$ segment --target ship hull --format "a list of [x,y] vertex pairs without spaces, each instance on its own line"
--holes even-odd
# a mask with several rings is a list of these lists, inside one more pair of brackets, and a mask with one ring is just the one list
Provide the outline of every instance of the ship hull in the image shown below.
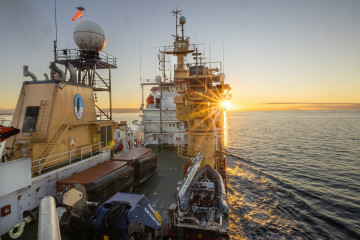
[[4,163],[0,169],[0,177],[6,179],[7,186],[6,189],[2,188],[0,192],[0,209],[8,209],[5,216],[0,217],[0,236],[7,233],[9,231],[18,223],[23,221],[24,212],[35,210],[39,205],[40,201],[44,196],[56,194],[56,182],[97,164],[110,159],[111,155],[110,151],[106,151],[78,162],[41,175],[33,178],[30,177],[31,159],[20,159]]

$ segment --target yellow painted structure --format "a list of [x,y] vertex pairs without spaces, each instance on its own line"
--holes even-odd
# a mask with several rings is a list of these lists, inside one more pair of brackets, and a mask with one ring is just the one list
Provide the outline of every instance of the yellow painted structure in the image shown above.
[[[189,158],[194,156],[200,151],[204,158],[201,165],[202,168],[207,164],[218,169],[223,168],[221,171],[225,171],[225,164],[223,146],[223,142],[218,140],[222,138],[223,124],[223,116],[225,108],[222,105],[223,101],[230,98],[229,92],[230,86],[224,83],[224,74],[221,73],[221,67],[213,68],[206,66],[211,64],[203,63],[195,45],[189,43],[189,37],[184,37],[184,27],[185,21],[181,22],[182,37],[177,35],[177,28],[181,26],[176,24],[176,32],[175,39],[172,47],[165,47],[164,53],[176,56],[177,60],[177,64],[174,71],[174,80],[177,91],[180,95],[174,98],[174,102],[176,106],[177,119],[188,123],[188,146],[179,146],[179,155]],[[185,58],[190,52],[196,60],[195,64],[185,63]],[[177,16],[178,12],[173,12]]]
[[[9,156],[9,160],[13,160],[21,158],[30,158],[34,160],[39,160],[40,164],[33,163],[33,171],[38,170],[64,162],[68,161],[70,157],[75,158],[80,155],[84,155],[91,151],[93,147],[98,147],[99,151],[101,141],[101,150],[113,148],[114,144],[113,135],[117,124],[113,121],[97,121],[93,90],[91,86],[66,81],[50,80],[40,81],[24,82],[15,111],[11,125],[21,130],[19,134],[12,137],[6,141],[5,147],[5,151]],[[89,148],[79,150],[85,146],[89,146]],[[58,155],[58,158],[52,158],[53,155]]]

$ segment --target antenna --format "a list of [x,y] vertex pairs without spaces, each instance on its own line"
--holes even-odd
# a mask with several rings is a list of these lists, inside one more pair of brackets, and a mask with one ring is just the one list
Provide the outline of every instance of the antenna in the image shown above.
[[155,48],[154,51],[154,76],[156,76],[157,68],[157,63],[156,59],[157,55],[157,48]]
[[141,39],[140,42],[140,83],[141,85],[142,75],[142,52],[141,49],[142,51],[141,46]]
[[210,48],[211,50],[210,46],[210,42],[209,45],[209,57],[210,67],[211,69],[211,53]]
[[55,24],[56,36],[56,40],[55,40],[57,43],[57,38],[58,40],[57,35],[57,9],[56,8],[57,4],[56,3],[58,1],[55,0],[55,15],[54,14],[55,20]]
[[223,36],[223,67],[222,72],[226,72],[225,71],[224,65],[225,67],[224,60],[224,33]]
[[[83,10],[84,12],[85,8],[80,6],[79,6],[75,9],[77,9],[82,12]],[[82,22],[82,13],[80,16],[80,22]]]
[[140,80],[139,78],[140,82],[140,85],[142,90],[141,105],[141,109],[145,108],[144,107],[144,91],[142,83],[142,58],[141,39],[140,41]]
[[56,7],[57,3],[56,5],[56,0],[55,1],[55,10],[54,8],[55,12],[54,16],[55,20],[55,25],[56,35],[56,39],[54,41],[54,61],[56,61],[57,57],[56,58],[57,40],[57,13],[56,15],[57,11]]
[[176,10],[173,10],[171,13],[174,15],[172,16],[176,16],[176,41],[178,38],[178,33],[177,31],[179,26],[178,23],[178,15],[183,15],[181,14],[182,10],[178,10],[176,6]]

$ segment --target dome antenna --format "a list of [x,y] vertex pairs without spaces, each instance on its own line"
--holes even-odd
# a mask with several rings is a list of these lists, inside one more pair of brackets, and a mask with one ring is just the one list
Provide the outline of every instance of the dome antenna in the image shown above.
[[186,18],[183,16],[181,16],[179,21],[181,25],[182,36],[182,40],[184,40],[184,25],[186,22]]

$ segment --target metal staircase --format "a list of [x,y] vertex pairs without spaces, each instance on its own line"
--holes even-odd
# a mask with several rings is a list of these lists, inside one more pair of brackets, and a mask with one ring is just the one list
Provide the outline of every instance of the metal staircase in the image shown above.
[[[189,147],[183,143],[179,143],[177,148],[177,152],[178,156],[186,159],[191,159],[193,156],[194,158],[193,151],[189,151]],[[194,150],[196,149],[191,149]]]
[[[40,154],[39,159],[41,159],[43,163],[44,162],[46,157],[47,158],[50,155],[54,147],[57,143],[60,138],[63,134],[68,128],[68,125],[64,124],[62,124],[52,137],[51,139],[45,147],[42,153]],[[42,167],[44,167],[43,165]]]
[[36,125],[36,131],[35,131],[38,137],[45,137],[45,135],[44,130],[45,132],[47,128],[42,127],[43,123],[44,124],[46,113],[45,115],[47,103],[46,100],[41,100],[40,105],[40,107],[38,115],[38,119]]

